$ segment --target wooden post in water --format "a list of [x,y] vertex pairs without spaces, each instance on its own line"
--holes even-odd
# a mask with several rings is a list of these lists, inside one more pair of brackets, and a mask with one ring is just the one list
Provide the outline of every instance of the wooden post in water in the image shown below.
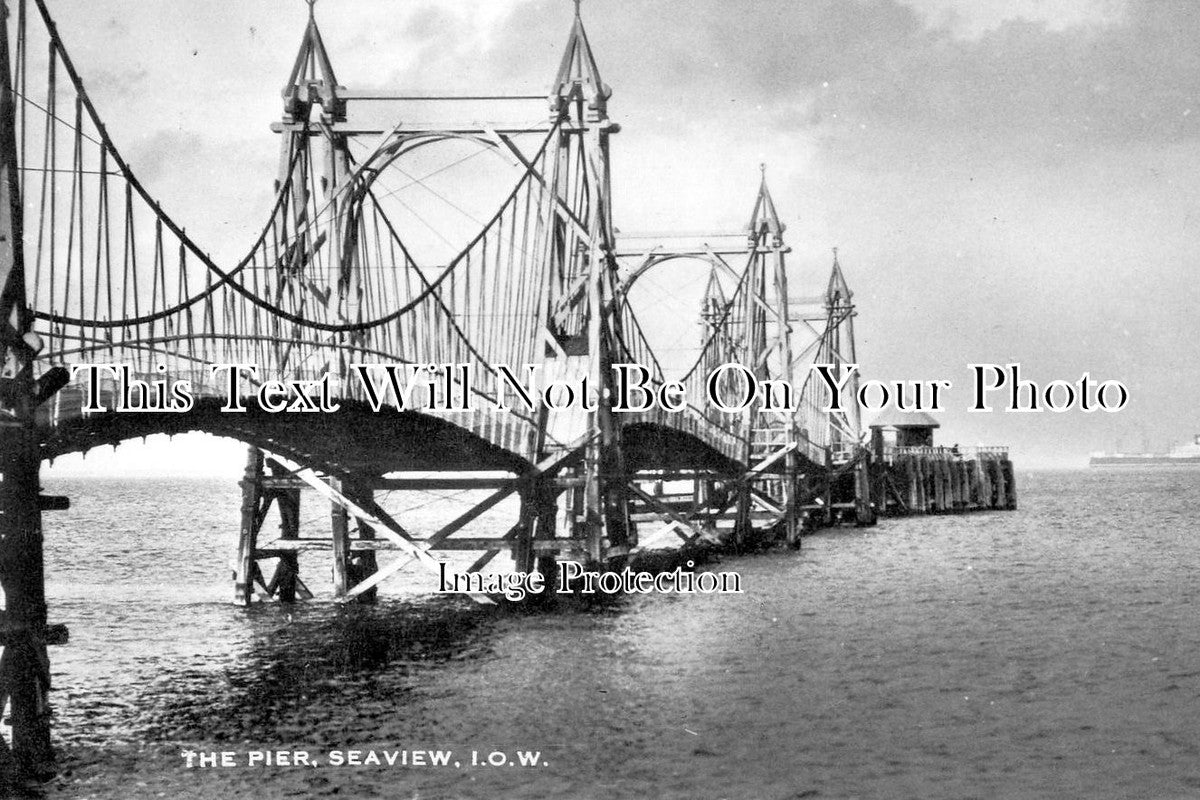
[[981,483],[981,490],[980,507],[986,509],[994,508],[994,491],[989,459],[981,456],[978,463],[980,471]]
[[933,490],[935,510],[939,512],[943,512],[947,510],[944,476],[944,461],[939,457],[934,456],[930,459],[930,463],[933,482]]
[[[376,551],[367,549],[356,551],[351,549],[349,553],[349,562],[348,577],[351,588],[365,580],[378,571]],[[369,506],[374,504],[374,491],[357,484],[347,487],[352,490],[350,498],[361,505]],[[376,537],[375,528],[359,519],[358,526],[359,539],[363,541],[373,541]],[[361,604],[374,604],[377,599],[377,586],[373,586],[355,597],[355,601]]]
[[854,470],[855,474],[855,500],[856,522],[858,526],[867,526],[874,525],[876,521],[875,512],[871,505],[872,497],[872,482],[871,463],[872,459],[869,453],[863,453]]
[[[330,502],[330,515],[332,562],[331,566],[333,591],[336,597],[345,597],[352,589],[379,571],[375,551],[371,549],[355,550],[350,533],[351,514],[344,502],[349,502],[353,506],[374,508],[374,491],[356,483],[331,476],[325,479],[335,496]],[[357,519],[358,541],[373,541],[376,537],[375,529],[362,520]],[[370,604],[377,600],[377,587],[373,585],[354,595],[354,602]],[[383,515],[383,510],[374,512]]]
[[966,486],[965,463],[959,459],[956,458],[952,463],[953,470],[952,475],[954,483],[955,503],[955,508],[960,511],[965,510],[967,495]]
[[32,425],[18,423],[4,426],[0,431],[0,580],[5,595],[3,653],[0,659],[0,711],[6,699],[11,705],[12,755],[17,774],[4,776],[11,784],[12,778],[45,780],[57,773],[50,741],[49,664],[46,646],[47,612],[44,590],[44,564],[39,477],[41,459],[38,438]]
[[953,510],[953,498],[951,472],[951,465],[948,458],[942,454],[936,454],[937,471],[936,476],[941,488],[942,502],[939,511],[942,513],[947,513]]
[[994,482],[996,490],[995,500],[993,507],[999,509],[1007,507],[1007,489],[1005,481],[1005,477],[1001,462],[998,458],[991,458],[990,464],[994,477]]
[[937,510],[938,506],[936,473],[934,462],[926,454],[920,457],[924,471],[926,492],[926,513],[931,513]]
[[[47,624],[40,486],[41,444],[33,415],[36,405],[33,360],[42,344],[32,329],[32,314],[27,305],[23,251],[23,216],[15,126],[16,106],[8,41],[7,4],[0,2],[0,390],[0,403],[7,413],[0,415],[0,581],[5,596],[3,653],[0,657],[0,713],[7,701],[11,708],[11,759],[0,758],[6,790],[25,780],[47,780],[57,772],[50,740],[50,667],[46,648]],[[7,756],[7,747],[0,741],[0,755]]]
[[512,551],[516,572],[531,573],[535,566],[535,554],[533,541],[538,511],[537,507],[536,488],[529,486],[519,491],[520,507],[518,520],[515,526],[513,547]]
[[[553,478],[543,478],[537,484],[538,490],[535,496],[533,530],[530,538],[533,549],[532,557],[535,570],[543,576],[546,587],[551,587],[557,579],[557,553],[550,551],[540,551],[536,543],[555,540],[560,489]],[[555,596],[553,591],[548,589],[543,597],[549,598]]]
[[969,510],[974,507],[977,489],[976,488],[976,478],[974,470],[974,459],[964,459],[962,466],[963,490],[963,496],[964,508]]
[[921,513],[927,513],[929,509],[928,506],[927,479],[924,459],[922,456],[914,454],[911,458],[916,480],[916,489],[917,487],[915,508]]
[[971,458],[970,465],[971,493],[971,506],[976,509],[984,507],[984,491],[981,465],[978,458]]
[[918,508],[922,514],[928,513],[931,507],[930,486],[927,461],[923,455],[915,454],[913,457],[918,477],[918,489],[919,499]]
[[979,487],[978,486],[978,471],[976,462],[973,458],[965,461],[966,478],[967,482],[966,498],[967,508],[972,509],[977,508]]
[[1005,457],[1001,462],[1001,466],[1007,487],[1007,502],[1005,507],[1011,510],[1017,508],[1017,491],[1015,473],[1012,461]]
[[939,474],[942,485],[943,501],[943,506],[941,510],[945,513],[953,511],[954,505],[953,484],[951,470],[952,466],[949,458],[944,455],[938,455],[939,467]]
[[[343,597],[351,587],[350,574],[350,566],[349,515],[345,507],[335,501],[331,505],[331,529],[333,562],[332,567],[332,580],[335,597]],[[341,479],[330,477],[327,482],[335,492],[343,493],[343,485]]]
[[[277,505],[280,517],[280,540],[293,541],[300,538],[300,511],[301,493],[299,488],[289,488],[275,487],[264,493],[266,501],[263,505],[260,514],[260,526],[267,510],[272,501]],[[299,553],[295,551],[281,551],[278,555],[278,562],[275,573],[267,587],[268,593],[274,595],[282,602],[295,602],[299,577]],[[274,461],[268,461],[273,478],[283,478],[291,474]]]
[[748,541],[752,530],[751,513],[752,506],[751,497],[751,484],[748,480],[736,486],[735,491],[737,492],[735,521],[731,533],[730,544],[735,552],[740,552],[744,543]]
[[823,501],[824,501],[825,525],[832,525],[834,521],[833,496],[833,477],[832,452],[831,448],[827,446],[824,450],[825,485]]
[[[784,518],[784,541],[789,546],[794,546],[799,543],[802,533],[802,522],[798,499],[800,490],[799,483],[799,460],[797,454],[794,450],[786,456],[784,476],[781,495]],[[699,503],[694,503],[693,508],[699,509]],[[793,442],[797,436],[793,433]]]
[[241,484],[242,493],[241,522],[234,575],[235,592],[234,601],[242,605],[248,605],[253,597],[257,566],[255,555],[259,527],[261,523],[259,508],[262,495],[263,453],[255,447],[249,447],[247,455],[247,461]]
[[885,448],[881,428],[876,427],[871,429],[871,448],[869,470],[872,478],[871,495],[874,500],[876,515],[887,515],[889,503],[887,485],[889,477],[890,467],[885,458]]
[[977,494],[977,480],[975,472],[975,462],[973,458],[968,458],[963,460],[964,501],[966,509],[972,509],[975,505]]
[[955,457],[951,456],[946,459],[946,472],[948,492],[948,510],[957,512],[961,510],[958,474],[959,463]]
[[943,485],[943,497],[944,499],[943,512],[950,512],[954,510],[955,506],[955,501],[953,489],[952,464],[948,457],[943,455],[939,456],[941,481]]

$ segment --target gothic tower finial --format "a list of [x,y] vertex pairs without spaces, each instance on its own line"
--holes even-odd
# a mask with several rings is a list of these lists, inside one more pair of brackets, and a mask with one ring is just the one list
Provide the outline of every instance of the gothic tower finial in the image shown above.
[[833,261],[826,293],[826,304],[828,308],[838,308],[851,305],[853,294],[849,287],[839,262],[838,254],[839,248],[835,246],[832,250],[833,254]]
[[586,101],[590,110],[600,119],[607,119],[606,103],[612,91],[602,80],[581,17],[581,0],[574,0],[575,15],[571,31],[550,97],[552,107],[556,112],[573,97],[580,97]]
[[344,118],[344,102],[339,96],[339,91],[345,89],[339,85],[315,18],[315,7],[317,0],[305,0],[309,10],[309,17],[301,44],[292,70],[283,89],[285,121],[305,120],[313,104],[319,103],[327,116],[332,119]]
[[755,244],[762,233],[767,232],[772,235],[772,242],[775,247],[783,247],[782,235],[786,227],[780,220],[776,211],[765,177],[766,163],[760,163],[760,171],[762,176],[759,190],[747,229],[751,244]]

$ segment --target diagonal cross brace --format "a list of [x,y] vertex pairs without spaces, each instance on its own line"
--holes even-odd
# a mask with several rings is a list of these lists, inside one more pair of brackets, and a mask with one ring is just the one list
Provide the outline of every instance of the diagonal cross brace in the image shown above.
[[674,522],[695,535],[717,545],[724,544],[719,537],[711,532],[696,526],[655,497],[647,493],[631,481],[627,486],[637,497]]
[[[485,128],[488,134],[493,138],[506,146],[514,158],[541,184],[544,189],[548,188],[546,179],[524,155],[510,139],[497,133],[491,128]],[[555,205],[554,211],[575,228],[577,234],[584,240],[591,240],[591,235],[587,228],[559,195],[555,191],[554,196]]]
[[[577,443],[566,452],[551,456],[539,463],[528,473],[514,480],[510,485],[499,490],[480,503],[433,534],[422,544],[421,553],[429,559],[428,552],[456,532],[538,476],[557,469],[577,455],[592,437],[587,435],[581,444]],[[419,555],[414,554],[408,559],[399,559],[375,573],[349,590],[345,596],[346,601],[367,590],[408,566]],[[470,595],[477,599],[478,595]],[[387,519],[392,519],[384,514]]]
[[751,501],[761,506],[771,513],[780,514],[784,513],[784,508],[768,496],[757,490],[751,488]]
[[[440,562],[429,555],[426,548],[419,543],[393,519],[387,514],[377,515],[330,486],[311,469],[303,467],[283,457],[273,454],[273,458],[297,477],[332,502],[345,509],[359,520],[360,524],[369,525],[419,562],[434,574],[440,574]],[[390,567],[377,572],[357,585],[346,595],[347,599],[363,592],[376,585],[399,569]],[[471,594],[471,598],[482,604],[495,604],[487,595]],[[405,561],[403,566],[410,562]]]
[[[428,552],[456,532],[538,476],[555,471],[579,455],[596,434],[588,434],[577,441],[564,452],[553,454],[537,464],[529,471],[440,529],[423,542],[421,552],[429,559]],[[349,600],[381,582],[406,567],[414,558],[399,559],[370,576],[347,592],[345,599]],[[473,571],[487,563],[483,562],[468,571]],[[497,542],[509,540],[507,536]]]
[[[558,469],[576,457],[596,434],[588,434],[575,442],[565,451],[548,456],[523,475],[438,531],[423,542],[417,540],[373,500],[357,503],[331,487],[313,471],[287,459],[275,457],[281,464],[320,493],[352,514],[362,523],[375,527],[377,532],[396,543],[410,558],[399,558],[352,587],[341,599],[347,601],[376,586],[408,566],[415,559],[435,574],[440,575],[441,563],[429,554],[430,549],[535,478]],[[482,604],[495,604],[487,595],[475,593],[468,596]]]
[[753,476],[764,471],[769,467],[788,454],[798,448],[798,442],[790,442],[782,447],[771,455],[752,467],[746,474],[743,480],[749,480]]

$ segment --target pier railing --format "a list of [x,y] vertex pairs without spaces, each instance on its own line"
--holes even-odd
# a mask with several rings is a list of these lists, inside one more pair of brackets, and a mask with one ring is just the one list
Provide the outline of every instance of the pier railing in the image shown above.
[[884,446],[884,460],[890,463],[898,456],[920,455],[953,459],[969,459],[990,458],[1007,459],[1009,448],[1005,446],[963,446],[953,445],[951,446]]

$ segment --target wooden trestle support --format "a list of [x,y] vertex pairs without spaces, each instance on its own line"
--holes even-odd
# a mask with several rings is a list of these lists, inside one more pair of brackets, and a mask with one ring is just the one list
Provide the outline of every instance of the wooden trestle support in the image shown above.
[[0,742],[0,791],[6,792],[24,784],[45,780],[57,772],[50,737],[50,673],[47,645],[66,642],[66,627],[49,624],[44,584],[42,511],[66,509],[66,498],[42,496],[40,484],[41,442],[34,418],[35,409],[64,385],[64,369],[53,369],[34,380],[32,360],[42,346],[39,337],[32,333],[32,317],[26,300],[21,201],[15,131],[15,101],[10,64],[7,5],[0,4],[0,360],[0,585],[4,593],[4,608],[0,616],[0,713],[8,706],[12,729],[11,743]]
[[[313,551],[329,551],[332,556],[332,585],[335,598],[372,603],[380,583],[414,562],[436,572],[440,564],[431,554],[468,551],[482,552],[467,571],[479,571],[500,553],[511,555],[519,571],[552,571],[552,556],[561,550],[585,558],[590,541],[578,536],[562,540],[555,537],[562,502],[568,516],[581,515],[584,482],[574,468],[585,461],[587,445],[583,443],[551,457],[522,475],[507,477],[465,475],[385,478],[325,475],[251,446],[242,482],[241,524],[234,575],[235,603],[272,599],[288,602],[310,598],[314,594],[301,576],[300,554]],[[428,536],[417,538],[375,501],[374,494],[379,490],[430,492],[450,490],[490,491],[485,498]],[[467,537],[454,535],[514,494],[520,499],[520,511],[516,522],[503,536]],[[329,535],[300,530],[301,490],[312,490],[330,504]],[[273,508],[278,521],[278,535],[266,541],[266,529]],[[382,567],[376,559],[379,551],[394,551],[399,557]],[[275,562],[269,577],[263,563],[268,561]]]
[[1017,488],[1013,466],[1005,448],[914,447],[886,448],[877,445],[872,472],[872,481],[880,513],[891,515],[947,513],[959,513],[978,510],[1012,510],[1017,508]]

